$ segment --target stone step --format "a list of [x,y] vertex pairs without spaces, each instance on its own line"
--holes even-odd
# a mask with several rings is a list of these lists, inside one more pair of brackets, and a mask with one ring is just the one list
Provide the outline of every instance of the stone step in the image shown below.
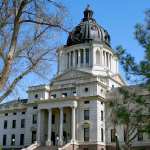
[[40,146],[35,149],[36,150],[58,150],[58,147],[56,146]]

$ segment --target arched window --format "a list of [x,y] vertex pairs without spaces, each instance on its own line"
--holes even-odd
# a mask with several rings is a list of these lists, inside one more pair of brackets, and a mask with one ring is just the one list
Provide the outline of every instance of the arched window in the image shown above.
[[98,49],[96,52],[96,64],[99,65],[100,65],[100,51]]

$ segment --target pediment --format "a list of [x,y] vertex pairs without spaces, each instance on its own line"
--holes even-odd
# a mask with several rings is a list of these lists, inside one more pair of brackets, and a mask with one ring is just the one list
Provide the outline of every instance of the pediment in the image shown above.
[[93,75],[89,73],[77,70],[71,70],[67,72],[65,72],[65,73],[60,75],[55,78],[55,82],[57,79],[57,81],[71,79],[83,78],[88,77],[92,77]]
[[121,84],[119,85],[126,85],[126,83],[125,82],[119,74],[117,74],[112,77],[112,78],[119,83]]

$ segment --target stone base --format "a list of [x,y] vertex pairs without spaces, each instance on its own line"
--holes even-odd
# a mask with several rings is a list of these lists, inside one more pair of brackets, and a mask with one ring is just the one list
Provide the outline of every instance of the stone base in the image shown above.
[[[136,146],[132,147],[132,150],[150,150],[150,145],[145,145],[147,146],[138,146],[134,147]],[[106,150],[116,150],[116,147],[113,145],[107,145],[106,148]]]
[[[81,145],[72,144],[68,147],[66,147],[68,148],[64,150],[116,150],[116,147],[113,145],[109,145],[105,146],[103,145],[95,144]],[[150,146],[139,146],[137,147],[133,147],[133,150],[150,150]]]
[[86,145],[79,145],[79,149],[76,150],[106,150],[105,146],[97,144],[90,144]]
[[51,141],[47,140],[46,143],[47,146],[51,146]]

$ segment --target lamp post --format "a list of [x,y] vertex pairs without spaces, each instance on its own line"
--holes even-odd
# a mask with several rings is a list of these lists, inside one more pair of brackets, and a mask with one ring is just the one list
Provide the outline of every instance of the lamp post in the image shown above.
[[119,145],[118,137],[120,137],[116,134],[118,133],[115,133],[115,137],[116,145],[116,150],[120,150]]

